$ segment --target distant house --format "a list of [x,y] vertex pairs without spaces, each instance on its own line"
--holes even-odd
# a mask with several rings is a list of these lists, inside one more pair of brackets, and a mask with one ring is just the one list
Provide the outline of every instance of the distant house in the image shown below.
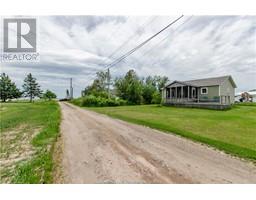
[[249,92],[240,92],[235,95],[235,101],[238,102],[256,102],[256,89],[252,90],[247,91]]
[[191,107],[205,107],[217,109],[220,108],[224,108],[235,102],[235,88],[237,87],[232,77],[230,76],[222,76],[220,77],[216,77],[210,78],[200,79],[185,81],[174,81],[166,85],[162,90],[162,94],[163,102],[166,104],[179,105],[183,105]]

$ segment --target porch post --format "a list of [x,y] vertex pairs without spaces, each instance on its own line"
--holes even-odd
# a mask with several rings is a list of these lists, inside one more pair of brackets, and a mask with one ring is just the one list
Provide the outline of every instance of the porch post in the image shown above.
[[188,102],[189,100],[189,87],[191,86],[188,86],[188,96],[187,94],[188,98]]
[[181,98],[183,102],[183,86],[181,86]]
[[177,85],[175,88],[175,98],[177,102]]
[[197,88],[197,101],[199,104],[199,88]]

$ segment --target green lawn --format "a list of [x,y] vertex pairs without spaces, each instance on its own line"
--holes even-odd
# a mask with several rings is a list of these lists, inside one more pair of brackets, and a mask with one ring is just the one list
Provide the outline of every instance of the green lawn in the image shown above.
[[130,122],[147,126],[164,131],[174,133],[212,146],[231,154],[245,158],[256,160],[256,105],[249,106],[237,105],[230,110],[225,111],[221,111],[191,108],[181,108],[151,105],[143,105],[139,106],[131,106],[109,107],[87,108],[88,109]]
[[59,134],[60,112],[59,106],[57,102],[52,101],[50,102],[41,102],[27,103],[23,102],[15,103],[1,103],[0,111],[1,121],[0,127],[1,133],[1,157],[2,164],[0,173],[2,183],[52,183],[52,178],[53,162],[52,158],[53,146]]

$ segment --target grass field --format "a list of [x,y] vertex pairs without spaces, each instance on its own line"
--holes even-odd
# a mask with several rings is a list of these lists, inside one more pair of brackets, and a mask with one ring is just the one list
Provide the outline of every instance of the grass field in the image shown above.
[[121,119],[130,122],[146,126],[168,132],[171,132],[212,146],[231,154],[256,161],[256,107],[255,103],[250,105],[235,105],[231,110],[221,111],[201,109],[184,108],[180,108],[152,105],[130,106],[113,107],[85,108],[101,113],[106,114],[112,117]]
[[0,168],[1,182],[4,183],[52,183],[52,178],[53,162],[52,158],[53,146],[58,136],[59,131],[60,115],[59,105],[55,102],[50,102],[19,103],[1,103],[0,111],[1,119],[1,123],[0,127],[1,133],[1,150],[0,154],[1,164]]

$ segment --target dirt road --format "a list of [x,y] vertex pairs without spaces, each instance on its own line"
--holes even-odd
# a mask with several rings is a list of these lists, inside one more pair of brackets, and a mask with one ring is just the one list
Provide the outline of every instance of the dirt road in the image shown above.
[[61,132],[63,136],[64,144],[63,161],[65,180],[66,183],[256,183],[256,167],[251,163],[237,159],[218,151],[212,149],[205,146],[174,135],[165,133],[145,127],[131,124],[89,111],[80,108],[66,103],[60,103],[62,111],[63,120],[61,126]]

